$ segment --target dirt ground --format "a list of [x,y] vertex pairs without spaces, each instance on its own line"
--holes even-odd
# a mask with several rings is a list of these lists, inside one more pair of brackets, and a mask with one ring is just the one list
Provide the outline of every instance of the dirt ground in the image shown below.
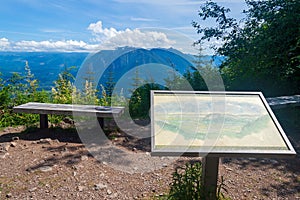
[[[107,161],[102,161],[93,157],[80,140],[75,129],[66,129],[64,125],[45,131],[37,129],[27,129],[23,127],[6,128],[0,132],[0,199],[128,199],[155,199],[168,192],[174,170],[179,166],[184,166],[185,162],[201,161],[201,159],[189,158],[180,158],[176,160],[170,160],[166,158],[150,158],[150,141],[135,139],[119,132],[110,132],[110,137],[115,148],[127,152],[133,159],[134,165],[129,165],[129,169],[121,170],[115,165]],[[219,176],[223,176],[225,185],[224,195],[233,199],[300,199],[300,159],[299,155],[291,159],[252,159],[222,158],[219,167]],[[296,149],[300,149],[299,141],[294,140],[293,144]],[[135,162],[138,158],[142,162]]]

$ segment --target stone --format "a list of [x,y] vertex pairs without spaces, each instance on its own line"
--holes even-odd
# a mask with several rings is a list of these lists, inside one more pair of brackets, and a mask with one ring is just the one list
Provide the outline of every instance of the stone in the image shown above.
[[38,189],[37,188],[37,187],[34,187],[32,188],[27,191],[32,192]]
[[52,141],[51,138],[44,138],[46,139],[41,139],[36,143],[41,144],[51,144]]
[[116,199],[118,197],[118,193],[115,193],[111,195],[110,198],[112,199]]
[[83,155],[82,157],[81,155],[81,161],[83,161],[88,160],[88,156],[87,155]]
[[4,159],[5,157],[9,155],[9,153],[3,153],[5,154],[0,154],[0,159]]
[[42,172],[48,172],[53,170],[54,169],[50,166],[41,166],[43,167],[39,167],[38,170]]
[[270,159],[270,163],[275,165],[279,163],[278,161],[272,159],[271,161]]
[[12,194],[11,193],[7,193],[6,196],[6,198],[11,198],[12,196]]
[[65,117],[63,120],[64,122],[70,124],[74,124],[74,120],[69,117]]
[[96,184],[94,186],[95,191],[96,190],[101,190],[107,188],[107,185],[100,183]]
[[225,166],[225,169],[229,171],[233,171],[233,169]]
[[19,140],[19,137],[12,137],[12,141]]
[[11,142],[10,145],[12,147],[16,147],[17,145],[17,143],[15,142]]
[[78,186],[78,188],[77,188],[79,192],[82,192],[83,191],[85,187],[83,186]]
[[112,192],[109,188],[107,191],[108,196],[109,195],[113,194],[112,193]]
[[6,143],[8,142],[4,143],[0,143],[0,152],[7,152],[8,151],[10,147],[10,143]]
[[58,143],[57,144],[61,142],[57,139],[51,141],[54,143]]

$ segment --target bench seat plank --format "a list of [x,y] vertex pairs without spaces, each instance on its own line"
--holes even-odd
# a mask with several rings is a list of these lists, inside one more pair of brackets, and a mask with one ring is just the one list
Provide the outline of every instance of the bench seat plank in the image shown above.
[[18,113],[22,113],[43,114],[64,115],[73,115],[77,116],[81,115],[88,116],[95,116],[101,118],[105,118],[122,115],[124,111],[124,107],[114,107],[113,106],[111,110],[98,110],[94,109],[98,106],[92,105],[84,105],[62,104],[58,104],[42,103],[31,102],[17,106],[13,108],[14,112]]

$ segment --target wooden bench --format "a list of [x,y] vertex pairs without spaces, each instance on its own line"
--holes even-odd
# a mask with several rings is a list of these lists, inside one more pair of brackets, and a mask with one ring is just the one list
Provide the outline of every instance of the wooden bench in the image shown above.
[[92,105],[84,105],[62,104],[58,104],[42,103],[31,102],[24,104],[14,107],[13,110],[16,113],[22,113],[39,114],[40,116],[40,128],[45,129],[43,128],[48,128],[48,114],[57,115],[72,115],[81,116],[79,115],[88,116],[93,116],[97,117],[99,123],[102,129],[103,129],[104,123],[104,118],[108,118],[117,117],[123,114],[124,112],[124,107],[103,107]]

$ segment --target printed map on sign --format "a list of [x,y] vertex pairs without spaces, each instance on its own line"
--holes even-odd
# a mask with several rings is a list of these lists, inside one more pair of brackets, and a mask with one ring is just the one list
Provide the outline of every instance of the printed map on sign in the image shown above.
[[289,150],[277,126],[261,98],[261,93],[243,94],[230,94],[188,93],[172,93],[154,92],[152,98],[153,141],[155,149],[162,149],[166,148],[175,149],[196,149],[210,147],[216,150],[248,150]]

